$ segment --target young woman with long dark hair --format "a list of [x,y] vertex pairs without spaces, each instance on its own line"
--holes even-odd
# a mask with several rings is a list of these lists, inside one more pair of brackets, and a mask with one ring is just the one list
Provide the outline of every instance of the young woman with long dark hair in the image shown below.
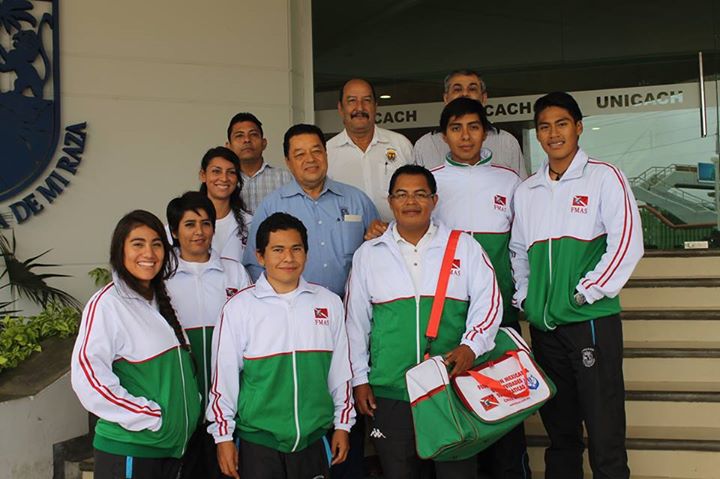
[[93,444],[95,449],[95,477],[100,479],[153,478],[176,478],[187,443],[197,426],[201,411],[200,398],[187,339],[172,307],[164,282],[174,272],[176,261],[160,220],[149,212],[136,210],[124,216],[117,225],[112,236],[110,253],[113,281],[96,293],[86,305],[71,361],[73,388],[84,407],[98,417]]
[[233,151],[225,147],[220,146],[208,150],[202,158],[199,176],[201,183],[200,192],[208,196],[216,210],[216,222],[212,248],[221,256],[241,262],[245,247],[252,217],[246,210],[241,196],[242,180],[240,173],[240,160]]

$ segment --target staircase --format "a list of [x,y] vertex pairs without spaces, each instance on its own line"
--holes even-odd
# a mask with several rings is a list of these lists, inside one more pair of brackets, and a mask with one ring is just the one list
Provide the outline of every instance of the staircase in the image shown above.
[[680,188],[706,189],[711,190],[711,186],[700,184],[697,178],[697,166],[673,164],[665,167],[654,166],[649,168],[636,177],[630,179],[631,188],[637,200],[668,211],[685,223],[690,224],[698,224],[711,223],[716,220],[715,204],[710,196],[693,194]]
[[[647,253],[621,295],[625,350],[624,373],[626,385],[627,444],[632,479],[720,479],[720,251],[678,252],[658,252]],[[530,460],[535,479],[542,479],[544,467],[543,453],[548,441],[538,414],[526,421]],[[585,478],[593,477],[585,457]]]

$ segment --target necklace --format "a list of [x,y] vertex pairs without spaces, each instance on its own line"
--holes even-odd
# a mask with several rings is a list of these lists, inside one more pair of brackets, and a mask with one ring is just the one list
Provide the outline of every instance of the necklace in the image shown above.
[[554,174],[556,175],[556,181],[561,179],[561,178],[564,173],[560,173],[554,170],[553,169],[553,168],[548,165],[549,171]]

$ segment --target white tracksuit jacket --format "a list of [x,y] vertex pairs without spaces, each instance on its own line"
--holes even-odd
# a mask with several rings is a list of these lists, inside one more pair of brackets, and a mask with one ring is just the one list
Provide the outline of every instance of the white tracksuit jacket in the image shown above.
[[349,431],[356,420],[350,383],[351,373],[343,303],[339,297],[325,288],[308,282],[301,278],[299,286],[289,301],[276,293],[263,272],[255,285],[242,290],[226,303],[213,337],[213,381],[206,415],[211,424],[208,429],[218,443],[230,440],[236,427],[242,439],[284,452],[299,451],[321,438],[330,427]]
[[189,352],[181,348],[174,331],[159,312],[155,301],[148,301],[132,290],[114,274],[114,281],[97,292],[86,305],[71,360],[71,379],[73,388],[84,407],[100,418],[95,429],[94,447],[113,454],[143,457],[180,457],[184,452],[185,445],[195,429],[201,412],[201,402]]
[[[618,296],[644,252],[641,223],[636,202],[629,184],[623,173],[614,165],[589,158],[580,148],[562,178],[554,184],[549,180],[547,163],[535,174],[522,183],[515,193],[515,218],[510,240],[511,258],[516,286],[514,304],[523,307],[530,323],[543,330],[551,330],[557,325],[593,319],[619,313],[620,307]],[[582,293],[589,303],[578,307],[573,299],[575,291]]]
[[[370,383],[376,395],[391,399],[408,401],[405,379],[405,371],[422,361],[427,343],[425,336],[443,258],[450,232],[442,223],[437,223],[437,228],[428,245],[421,253],[421,290],[416,292],[411,276],[393,234],[393,222],[382,236],[366,242],[356,251],[346,293],[347,323],[353,371],[353,386]],[[490,261],[480,245],[464,232],[459,239],[453,262],[437,339],[431,343],[431,355],[445,354],[461,344],[469,346],[477,357],[491,350],[503,313],[501,296]]]
[[252,283],[248,274],[240,262],[229,258],[222,257],[212,250],[210,260],[198,270],[197,263],[189,263],[181,259],[178,250],[178,267],[175,275],[167,280],[166,286],[178,318],[189,339],[197,368],[198,385],[203,396],[203,411],[207,404],[206,398],[210,383],[211,347],[213,329],[219,318],[221,310],[228,298]]

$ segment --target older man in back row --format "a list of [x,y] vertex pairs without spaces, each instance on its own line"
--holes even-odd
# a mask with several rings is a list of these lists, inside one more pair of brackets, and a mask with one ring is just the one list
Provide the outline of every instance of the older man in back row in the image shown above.
[[[511,169],[524,179],[528,176],[523,155],[516,139],[509,133],[490,125],[483,146],[492,152],[490,163],[500,166],[504,166]],[[451,71],[444,79],[444,89],[443,100],[446,105],[456,98],[465,97],[478,101],[483,105],[487,103],[488,96],[485,84],[479,73],[466,69]],[[414,162],[429,169],[443,165],[450,150],[447,144],[443,139],[443,132],[434,131],[426,134],[417,141],[414,147],[413,158]]]
[[375,126],[377,99],[374,87],[365,79],[351,79],[343,85],[339,93],[338,111],[343,121],[344,130],[328,141],[327,146],[329,161],[328,173],[331,178],[356,186],[370,196],[384,222],[393,218],[386,199],[387,195],[386,190],[390,179],[395,171],[402,165],[412,163],[412,145],[408,139],[401,134]]

